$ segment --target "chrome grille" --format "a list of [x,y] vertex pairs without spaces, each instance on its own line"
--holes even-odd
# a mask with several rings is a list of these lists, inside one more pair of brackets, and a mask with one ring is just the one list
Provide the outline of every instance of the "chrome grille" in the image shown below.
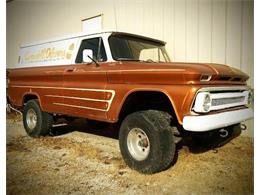
[[245,96],[240,96],[240,97],[224,98],[216,99],[212,99],[212,103],[210,104],[213,106],[223,105],[237,103],[244,102],[245,98]]
[[[233,86],[231,87],[207,87],[199,89],[196,95],[192,108],[192,110],[198,113],[206,113],[212,111],[242,106],[247,106],[249,103],[250,90],[248,87],[244,86]],[[209,94],[211,101],[207,103],[206,98]]]

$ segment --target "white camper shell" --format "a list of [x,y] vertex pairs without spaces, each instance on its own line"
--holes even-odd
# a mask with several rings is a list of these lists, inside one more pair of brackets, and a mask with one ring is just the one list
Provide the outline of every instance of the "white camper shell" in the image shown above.
[[109,36],[114,33],[120,33],[125,34],[158,42],[165,45],[165,42],[158,40],[142,36],[143,35],[136,35],[128,33],[109,30],[110,31],[103,31],[91,34],[81,33],[76,34],[43,41],[20,45],[20,49],[18,63],[15,68],[35,67],[44,66],[66,65],[75,64],[75,62],[82,40],[96,38],[102,38],[107,58],[106,62],[112,62],[114,61],[111,54],[110,47],[108,41]]
[[108,43],[107,38],[111,35],[112,31],[103,31],[105,32],[94,33],[92,34],[80,33],[68,36],[61,37],[59,38],[42,41],[26,44],[20,46],[19,58],[18,63],[16,67],[19,68],[27,67],[42,66],[65,65],[70,64],[74,64],[76,56],[80,46],[81,40],[102,37],[108,61],[114,60],[112,59]]

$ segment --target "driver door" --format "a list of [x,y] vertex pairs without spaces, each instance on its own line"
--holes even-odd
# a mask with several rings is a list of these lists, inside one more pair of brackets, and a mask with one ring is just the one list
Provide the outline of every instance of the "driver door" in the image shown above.
[[[64,113],[70,115],[79,117],[83,117],[91,119],[102,120],[106,119],[107,115],[108,107],[107,102],[107,98],[109,94],[105,89],[107,82],[106,67],[104,63],[107,59],[107,58],[103,42],[101,37],[85,39],[84,38],[81,42],[77,56],[74,64],[66,66],[68,67],[64,71],[64,101],[63,105],[65,109]],[[92,58],[98,63],[98,65],[93,62],[91,63],[83,63],[83,52],[85,49],[92,50],[93,54]]]

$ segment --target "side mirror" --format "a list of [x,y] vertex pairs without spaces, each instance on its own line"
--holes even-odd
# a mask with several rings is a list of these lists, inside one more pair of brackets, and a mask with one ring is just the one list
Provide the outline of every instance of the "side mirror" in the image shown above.
[[83,52],[83,62],[86,63],[92,63],[93,61],[92,62],[93,56],[93,51],[90,49],[84,49]]

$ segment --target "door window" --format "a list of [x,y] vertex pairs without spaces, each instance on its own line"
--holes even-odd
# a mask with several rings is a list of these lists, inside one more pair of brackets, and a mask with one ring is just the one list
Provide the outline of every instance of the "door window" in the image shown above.
[[85,49],[91,49],[93,52],[93,59],[100,62],[103,62],[107,60],[107,58],[104,46],[102,39],[103,38],[94,38],[90,39],[86,39],[82,41],[76,58],[76,63],[82,63],[83,61],[82,56],[84,48]]

